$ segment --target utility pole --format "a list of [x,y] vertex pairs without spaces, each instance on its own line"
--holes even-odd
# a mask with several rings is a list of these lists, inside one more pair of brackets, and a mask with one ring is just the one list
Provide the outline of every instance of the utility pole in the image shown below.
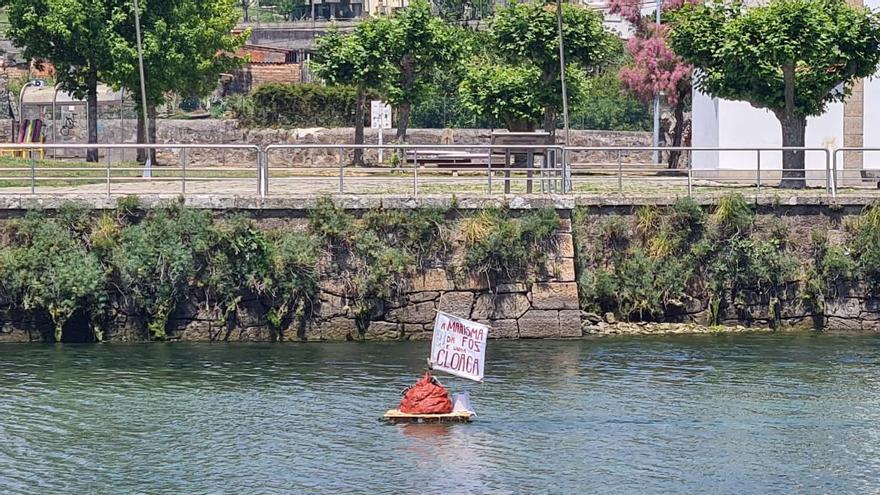
[[[140,86],[142,109],[142,115],[145,143],[150,144],[150,135],[148,123],[147,106],[142,44],[139,14],[138,0],[133,0],[134,10],[137,49],[139,65]],[[151,178],[151,149],[146,149],[146,156],[144,172],[144,178]]]
[[[655,91],[654,100],[654,106],[653,113],[654,111],[653,134],[653,145],[655,148],[659,147],[660,135],[660,94]],[[656,29],[659,30],[661,23],[661,14],[662,0],[656,0]],[[660,151],[656,148],[653,154],[653,163],[660,163]]]
[[[557,18],[559,42],[560,70],[563,111],[564,134],[565,142],[565,146],[569,146],[570,131],[568,107],[566,79],[564,49],[563,27],[562,4],[562,0],[557,0]],[[568,169],[563,163],[563,176],[562,192],[569,190],[569,182]],[[565,152],[563,152],[563,162],[566,158]]]

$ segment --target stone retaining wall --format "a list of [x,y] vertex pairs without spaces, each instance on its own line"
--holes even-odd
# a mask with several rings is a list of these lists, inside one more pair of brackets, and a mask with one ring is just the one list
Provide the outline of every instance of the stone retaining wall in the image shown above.
[[[206,145],[205,150],[188,150],[188,163],[193,166],[207,166],[238,165],[255,162],[253,153],[245,151],[218,150],[209,146],[219,144],[265,145],[278,144],[353,144],[354,128],[313,128],[293,129],[243,128],[233,119],[158,119],[157,138],[159,144],[181,143]],[[409,129],[407,141],[411,144],[490,144],[491,129]],[[651,135],[646,132],[571,130],[571,145],[585,147],[651,146]],[[270,166],[325,166],[338,164],[338,149],[277,150],[270,159]],[[99,119],[99,143],[136,143],[136,120]],[[81,115],[73,129],[65,130],[66,136],[56,133],[53,140],[50,120],[46,124],[47,143],[87,143],[86,120]],[[578,152],[573,159],[578,162],[591,161],[611,162],[617,160],[606,153]],[[0,141],[11,142],[11,120],[0,120]],[[166,162],[177,162],[181,159],[178,150],[159,152],[159,159]],[[641,152],[624,155],[625,162],[650,160],[650,153]],[[365,129],[365,144],[378,144],[378,130]],[[384,130],[384,143],[389,143],[394,137],[396,129]],[[81,156],[84,151],[65,150],[64,156]],[[378,153],[370,152],[366,155],[367,160],[378,161]],[[390,150],[384,154],[387,161],[390,156]]]

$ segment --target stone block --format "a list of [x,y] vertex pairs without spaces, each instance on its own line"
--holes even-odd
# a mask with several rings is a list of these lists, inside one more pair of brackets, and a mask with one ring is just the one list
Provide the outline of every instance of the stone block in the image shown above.
[[424,324],[432,322],[435,317],[435,302],[427,302],[410,304],[403,307],[387,311],[385,315],[385,320],[397,323],[405,323]]
[[519,338],[551,338],[560,336],[559,320],[558,315],[559,311],[553,310],[542,310],[531,309],[518,319]]
[[413,293],[408,296],[409,303],[417,303],[429,301],[434,301],[440,296],[440,292],[434,291],[427,291],[423,292],[419,292]]
[[421,274],[414,277],[410,280],[410,292],[437,291],[444,291],[454,289],[450,281],[445,270],[441,268],[427,269]]
[[840,298],[836,299],[827,300],[826,309],[826,315],[831,317],[846,318],[852,319],[857,318],[861,312],[861,300],[854,298]]
[[469,318],[474,299],[474,293],[465,291],[445,292],[440,297],[438,309],[447,313],[464,318]]
[[490,286],[490,282],[486,274],[477,274],[469,273],[455,281],[455,288],[459,290],[467,290],[474,291],[487,290]]
[[574,258],[574,246],[572,234],[568,233],[558,233],[554,235],[554,243],[556,247],[556,252],[557,256],[567,258]]
[[401,324],[384,321],[371,321],[364,336],[365,340],[377,340],[381,341],[398,340],[403,337],[403,325]]
[[345,286],[341,280],[337,278],[331,278],[319,281],[319,289],[323,292],[338,296],[342,296],[346,293]]
[[558,313],[559,327],[559,337],[578,337],[582,336],[580,314],[580,310],[563,310]]
[[338,341],[354,340],[359,337],[359,332],[355,320],[347,318],[338,317],[327,320],[321,322],[313,328],[313,335],[321,340]]
[[536,309],[553,309],[560,310],[565,309],[574,310],[579,309],[578,292],[576,283],[572,282],[553,282],[549,283],[537,283],[532,286],[532,306]]
[[487,338],[494,339],[518,339],[519,337],[518,324],[516,319],[501,319],[499,320],[477,320],[477,322],[491,327]]
[[475,320],[486,320],[515,319],[520,317],[529,309],[530,304],[526,295],[519,293],[513,293],[497,294],[485,293],[479,295],[473,307],[471,314],[471,318]]
[[504,284],[498,284],[495,289],[495,293],[522,293],[524,294],[528,292],[527,284],[517,283],[506,283]]
[[551,258],[544,265],[543,271],[547,276],[547,281],[564,282],[575,282],[575,268],[574,259],[570,258],[553,259]]

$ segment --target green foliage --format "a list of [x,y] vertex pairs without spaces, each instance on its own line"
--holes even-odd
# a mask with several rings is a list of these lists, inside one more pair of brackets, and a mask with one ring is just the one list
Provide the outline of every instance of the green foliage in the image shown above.
[[572,128],[585,129],[626,131],[646,131],[651,129],[651,114],[648,107],[635,98],[625,93],[622,89],[620,80],[616,72],[609,70],[588,78],[583,82],[580,98],[571,102],[571,111],[570,120]]
[[[785,239],[774,238],[765,241],[750,236],[754,212],[742,196],[732,195],[721,199],[711,217],[693,200],[684,197],[666,208],[650,206],[636,208],[630,222],[618,215],[607,216],[599,225],[594,250],[579,249],[578,256],[580,298],[582,308],[595,311],[612,311],[627,319],[659,320],[679,317],[686,299],[706,297],[712,302],[714,320],[718,318],[722,302],[740,306],[753,301],[770,301],[774,309],[788,282],[795,281],[799,267],[793,256],[785,251]],[[575,225],[576,232],[583,232],[584,227]],[[583,217],[576,217],[576,222],[584,222]]]
[[329,127],[354,125],[357,100],[357,90],[349,86],[325,86],[317,84],[289,84],[271,83],[260,86],[251,95],[230,101],[234,117],[244,125],[253,126],[286,126],[295,127],[318,126]]
[[548,89],[541,84],[541,73],[537,67],[522,65],[500,65],[490,61],[473,63],[468,69],[460,87],[462,102],[465,108],[480,118],[502,122],[507,129],[514,131],[532,131],[543,115]]
[[[89,308],[92,319],[99,317],[106,302],[106,295],[103,288],[105,274],[98,259],[80,243],[81,215],[60,215],[56,218],[48,218],[41,214],[31,213],[11,226],[9,245],[0,252],[0,279],[6,300],[20,305],[23,309],[46,311],[52,319],[55,328],[54,337],[56,342],[61,342],[63,326],[78,308]],[[93,328],[96,340],[100,340],[101,334],[99,329]],[[75,211],[69,208],[68,213]],[[77,223],[67,223],[72,220]]]
[[[513,3],[509,6],[498,10],[492,22],[490,31],[495,51],[501,62],[522,69],[527,68],[530,78],[533,71],[539,74],[540,85],[535,87],[546,115],[552,119],[548,122],[555,127],[555,113],[562,107],[559,38],[556,7],[555,3],[536,2],[532,3]],[[620,42],[617,36],[606,29],[600,11],[580,5],[565,3],[562,7],[564,49],[567,68],[567,79],[576,74],[578,69],[588,72],[607,64],[620,49]]]
[[719,199],[718,204],[710,218],[714,226],[718,228],[722,235],[747,234],[751,228],[754,218],[754,212],[752,207],[741,193],[725,195]]
[[[143,56],[148,106],[155,106],[164,102],[166,93],[174,92],[180,95],[202,97],[216,89],[220,74],[233,71],[244,61],[232,54],[251,36],[249,31],[232,34],[239,20],[235,0],[159,0],[140,4],[140,19],[142,34]],[[105,29],[99,41],[108,43],[111,59],[101,74],[102,80],[117,87],[122,87],[138,102],[140,97],[140,79],[133,11],[126,3],[116,3],[112,22]]]
[[144,311],[151,334],[156,338],[164,338],[167,320],[179,301],[186,295],[187,288],[196,278],[199,266],[204,263],[215,234],[210,216],[207,212],[187,209],[174,205],[150,212],[142,222],[124,230],[110,260],[121,282],[137,307]]
[[[746,101],[757,107],[777,112],[784,110],[800,116],[813,116],[823,114],[827,104],[834,101],[842,101],[849,93],[856,80],[873,75],[880,60],[880,16],[862,7],[852,7],[842,0],[772,0],[766,5],[744,8],[737,4],[710,2],[693,5],[688,3],[676,13],[670,40],[673,50],[700,70],[696,82],[701,91],[722,98]],[[793,91],[793,108],[786,108],[786,86]],[[844,93],[831,92],[839,84],[844,84]]]
[[880,288],[880,204],[874,204],[866,209],[860,217],[853,223],[850,244],[850,249],[859,274],[864,279],[872,293],[877,293]]
[[513,280],[525,274],[529,268],[539,267],[547,261],[548,242],[559,227],[561,221],[555,209],[545,208],[525,213],[519,218],[511,218],[507,211],[499,209],[485,209],[472,216],[464,218],[459,222],[458,229],[466,252],[461,268],[470,273],[486,277],[491,284],[501,280]]
[[338,280],[345,289],[345,295],[348,299],[362,331],[366,330],[371,316],[383,302],[398,297],[405,288],[409,278],[431,261],[444,258],[447,252],[448,245],[442,229],[446,211],[431,209],[399,210],[371,210],[359,218],[337,207],[330,198],[322,197],[309,214],[309,231],[321,238],[330,258],[328,274]]

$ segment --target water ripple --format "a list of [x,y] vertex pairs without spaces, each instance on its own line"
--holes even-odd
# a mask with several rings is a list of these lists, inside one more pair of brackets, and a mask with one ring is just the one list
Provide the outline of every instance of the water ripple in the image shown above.
[[0,347],[0,493],[548,493],[875,493],[880,470],[880,336],[753,335],[591,340],[575,342],[492,342],[485,384],[442,378],[452,389],[468,389],[480,416],[470,425],[381,425],[377,419],[422,370],[428,343],[296,345],[7,345]]

